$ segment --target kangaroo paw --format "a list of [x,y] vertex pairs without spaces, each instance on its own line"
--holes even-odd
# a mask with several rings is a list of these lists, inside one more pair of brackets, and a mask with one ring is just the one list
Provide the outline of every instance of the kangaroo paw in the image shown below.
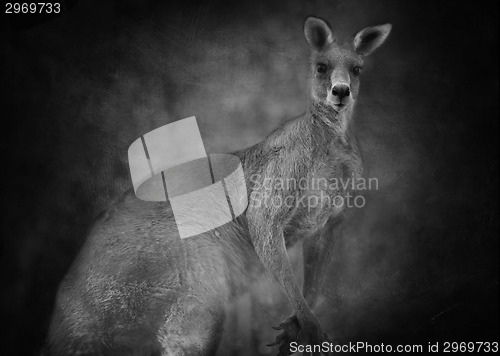
[[287,356],[292,354],[290,344],[298,340],[301,329],[297,317],[294,315],[289,318],[282,323],[277,327],[273,327],[273,329],[278,330],[282,330],[281,334],[278,335],[273,343],[266,345],[271,347],[279,345],[279,352],[277,356]]

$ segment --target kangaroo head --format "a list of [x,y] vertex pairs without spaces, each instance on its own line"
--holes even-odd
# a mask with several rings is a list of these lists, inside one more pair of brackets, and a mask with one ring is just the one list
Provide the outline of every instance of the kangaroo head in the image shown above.
[[360,75],[363,69],[363,57],[369,55],[385,41],[391,30],[391,24],[365,28],[357,33],[352,41],[342,44],[337,43],[334,37],[330,26],[325,20],[315,17],[309,17],[305,20],[304,27],[305,38],[312,50],[311,65],[311,87],[313,104],[330,107],[337,112],[348,111],[352,109],[359,91]]

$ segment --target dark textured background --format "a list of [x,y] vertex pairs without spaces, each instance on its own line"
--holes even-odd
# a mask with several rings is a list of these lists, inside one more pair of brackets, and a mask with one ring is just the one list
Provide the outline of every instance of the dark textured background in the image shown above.
[[[395,26],[387,43],[371,57],[363,78],[355,123],[366,163],[367,176],[379,178],[380,189],[369,194],[366,208],[357,212],[346,235],[340,242],[327,278],[319,314],[327,331],[343,342],[352,341],[427,343],[432,340],[482,341],[498,339],[498,8],[497,2],[379,1],[180,2],[120,1],[80,1],[69,13],[36,27],[15,31],[3,20],[1,89],[2,93],[2,244],[1,251],[2,355],[35,355],[44,338],[58,283],[71,263],[97,214],[130,186],[126,156],[128,145],[143,133],[180,118],[196,115],[208,152],[226,152],[258,142],[281,121],[304,110],[307,97],[307,66],[308,50],[302,34],[302,22],[307,15],[316,14],[328,19],[339,36],[350,36],[365,26],[390,22]],[[276,333],[268,328],[291,312],[282,294],[271,282],[263,280],[251,295],[243,296],[232,306],[220,354],[244,355],[267,354],[263,343],[271,341]],[[295,262],[300,254],[300,247],[290,251]]]

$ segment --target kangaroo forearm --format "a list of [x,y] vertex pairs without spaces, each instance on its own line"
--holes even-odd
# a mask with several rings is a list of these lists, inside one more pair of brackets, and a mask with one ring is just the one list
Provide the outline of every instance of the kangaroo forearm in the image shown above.
[[[274,229],[270,231],[261,226],[259,230],[251,228],[251,236],[256,237],[252,239],[256,253],[263,264],[288,297],[297,315],[308,314],[312,313],[311,309],[308,305],[296,280],[287,253],[284,239],[283,232],[278,229]],[[255,236],[258,232],[265,236]]]
[[[296,280],[289,262],[285,262],[281,267],[279,272],[271,273],[282,289],[286,294],[291,303],[296,315],[298,316],[300,320],[307,316],[312,315],[312,310],[305,299]],[[270,271],[277,271],[276,267],[271,265],[269,268]],[[268,264],[271,261],[267,261]]]
[[308,305],[312,308],[314,308],[317,302],[326,273],[329,263],[330,258],[322,258],[314,264],[310,263],[304,267],[304,273],[303,294],[306,301]]
[[334,246],[336,241],[342,230],[342,222],[339,218],[339,220],[328,225],[321,231],[304,241],[303,249],[304,261],[304,274],[303,293],[306,301],[311,308],[314,308],[320,294],[323,282],[334,252]]
[[278,283],[289,299],[293,307],[297,313],[304,312],[310,312],[310,308],[307,304],[302,294],[302,292],[292,270],[286,251],[285,245],[283,241],[283,246],[276,249],[270,246],[267,247],[272,251],[262,251],[261,253],[257,252],[258,256],[277,283]]
[[[331,254],[330,254],[323,250],[319,249],[314,252],[309,251],[310,256],[304,266],[304,277],[303,290],[304,298],[311,308],[314,308],[317,302],[326,272],[327,271]],[[312,257],[317,256],[316,262]]]
[[283,282],[283,287],[288,297],[291,302],[297,316],[303,315],[307,315],[312,314],[312,308],[309,304],[304,297],[296,280],[290,267],[291,276],[284,279]]
[[319,282],[317,283],[312,283],[308,287],[304,282],[303,289],[303,294],[306,301],[310,308],[315,308],[315,307],[317,303],[320,292],[321,287]]

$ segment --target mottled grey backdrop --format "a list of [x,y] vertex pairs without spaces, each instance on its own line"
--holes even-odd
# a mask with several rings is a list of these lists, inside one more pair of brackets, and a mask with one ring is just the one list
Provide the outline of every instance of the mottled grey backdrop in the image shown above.
[[[339,37],[347,38],[363,27],[390,22],[395,26],[387,43],[371,57],[363,78],[355,121],[369,176],[379,178],[380,189],[369,194],[366,208],[357,212],[346,235],[340,242],[327,277],[319,315],[327,331],[341,341],[403,342],[424,343],[433,340],[484,341],[498,338],[498,66],[498,3],[479,1],[463,3],[452,1],[225,1],[177,2],[119,0],[115,1],[81,1],[67,14],[37,27],[15,32],[4,21],[2,36],[2,197],[2,346],[1,354],[35,354],[44,338],[58,283],[71,263],[98,213],[131,186],[127,163],[127,146],[143,133],[180,118],[196,115],[208,152],[226,152],[256,143],[285,119],[304,111],[307,98],[307,48],[301,28],[305,16],[313,14],[329,19]],[[220,354],[245,355],[268,354],[263,344],[272,340],[277,333],[270,329],[291,311],[282,293],[266,279],[232,306]],[[300,247],[290,251],[294,261],[299,261]]]

